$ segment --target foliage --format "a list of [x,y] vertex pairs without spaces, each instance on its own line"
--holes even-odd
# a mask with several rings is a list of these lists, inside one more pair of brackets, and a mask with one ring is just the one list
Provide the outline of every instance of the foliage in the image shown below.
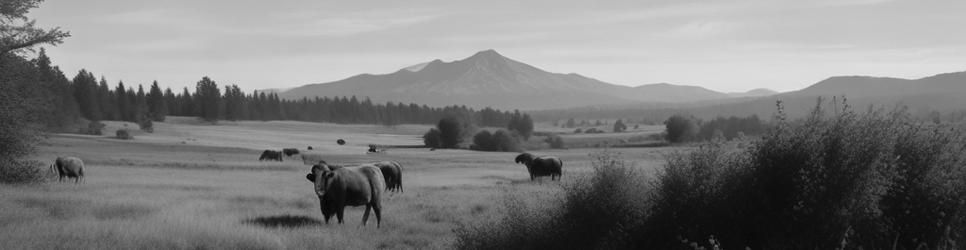
[[577,134],[581,133],[584,131],[580,128],[578,128],[574,130],[574,133]]
[[560,136],[554,135],[549,135],[545,140],[549,145],[552,149],[561,149],[565,148],[565,144],[563,140]]
[[90,121],[87,126],[86,128],[82,128],[79,132],[80,134],[93,135],[102,135],[105,124],[102,123],[98,121]]
[[120,129],[116,131],[116,138],[119,139],[126,140],[130,140],[134,139],[134,138],[127,129]]
[[424,145],[431,148],[440,148],[441,146],[440,135],[440,131],[439,130],[435,128],[431,128],[428,132],[423,135]]
[[152,119],[143,119],[138,123],[140,130],[145,131],[143,132],[153,133],[154,131],[153,123]]
[[221,94],[216,82],[207,77],[203,77],[200,81],[197,82],[195,98],[199,105],[198,117],[207,121],[217,121],[220,115],[219,111],[220,99]]
[[765,126],[756,115],[754,115],[743,118],[732,116],[727,118],[723,117],[719,117],[707,122],[702,122],[694,139],[703,140],[710,140],[716,136],[720,136],[727,140],[731,140],[740,136],[738,135],[758,135],[765,132]]
[[521,136],[524,140],[528,140],[532,134],[534,129],[533,121],[528,114],[521,114],[517,109],[510,119],[507,125],[508,130],[516,133]]
[[648,192],[646,187],[647,183],[640,172],[623,160],[618,153],[604,151],[591,155],[594,172],[587,178],[581,178],[575,183],[565,185],[561,200],[541,203],[549,206],[528,206],[526,201],[510,198],[505,203],[506,214],[502,219],[478,225],[465,225],[457,230],[456,249],[612,249],[625,247],[621,243],[634,236],[628,234],[627,228],[646,218]]
[[613,127],[613,131],[616,133],[623,132],[627,130],[627,127],[620,118],[614,123]]
[[520,151],[520,140],[510,132],[503,130],[499,130],[492,134],[486,130],[482,130],[473,136],[473,144],[470,148],[474,150],[487,151],[511,152]]
[[966,236],[966,136],[961,131],[941,125],[918,123],[904,110],[856,113],[847,107],[835,115],[825,115],[819,105],[806,120],[793,124],[784,121],[779,109],[779,123],[750,147],[742,149],[731,148],[721,140],[713,140],[690,152],[669,155],[664,168],[652,185],[642,185],[644,178],[612,157],[595,157],[595,171],[591,178],[580,178],[574,185],[565,187],[563,201],[548,203],[549,207],[528,207],[517,201],[508,202],[506,218],[492,223],[458,230],[457,246],[464,249],[501,248],[549,249],[557,248],[712,249],[961,249]]
[[35,26],[35,20],[31,20],[25,16],[32,9],[38,7],[42,0],[5,0],[0,3],[0,55],[8,54],[17,54],[25,50],[31,50],[32,47],[43,44],[56,45],[62,43],[63,39],[70,36],[69,32],[61,31],[59,27],[47,30]]
[[670,142],[674,143],[678,143],[688,141],[692,139],[697,131],[697,127],[696,126],[693,118],[686,117],[682,115],[674,115],[667,119],[665,122],[666,131],[667,135],[666,139]]
[[440,120],[437,124],[437,128],[439,132],[440,148],[457,148],[463,141],[464,128],[465,124],[457,118],[453,117],[448,117]]

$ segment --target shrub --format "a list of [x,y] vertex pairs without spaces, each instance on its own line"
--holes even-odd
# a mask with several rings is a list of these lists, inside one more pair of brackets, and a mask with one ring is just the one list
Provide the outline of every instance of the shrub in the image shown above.
[[593,156],[594,173],[588,178],[577,178],[575,183],[564,185],[561,199],[538,203],[547,207],[529,207],[519,201],[508,201],[506,218],[476,227],[464,226],[457,230],[457,248],[544,249],[569,248],[695,249],[962,249],[966,236],[966,136],[958,130],[938,125],[927,125],[914,121],[906,111],[856,113],[847,108],[835,116],[824,115],[820,106],[801,123],[786,123],[780,109],[777,125],[747,148],[732,148],[717,139],[687,153],[671,154],[657,180],[649,183],[635,170],[611,154],[603,153]]
[[94,135],[102,135],[103,133],[103,129],[105,126],[104,124],[98,121],[92,121],[88,123],[88,127],[79,131],[81,134]]
[[561,199],[535,203],[548,206],[528,206],[526,201],[516,198],[511,198],[505,201],[506,216],[498,220],[478,225],[465,225],[455,230],[457,235],[456,248],[463,249],[591,249],[596,248],[609,249],[625,247],[620,239],[635,238],[625,230],[631,225],[638,223],[646,217],[647,182],[635,168],[622,160],[619,154],[605,151],[591,155],[594,172],[587,178],[579,178],[577,182],[565,185]]
[[697,128],[692,118],[685,117],[681,115],[674,115],[665,121],[667,139],[669,142],[676,143],[684,142],[692,139],[695,133]]
[[493,142],[492,134],[487,130],[483,130],[475,134],[473,138],[473,144],[470,149],[485,151],[495,151],[495,146]]
[[133,137],[127,129],[120,129],[116,131],[116,138],[119,139],[125,140],[129,140],[133,139]]
[[17,184],[21,184],[43,182],[46,178],[47,172],[44,164],[38,161],[26,160],[20,160],[5,158],[0,158],[0,183]]
[[431,128],[428,132],[423,135],[423,138],[425,146],[433,148],[437,148],[441,147],[440,140],[440,131],[434,128]]
[[516,135],[511,133],[504,130],[498,130],[493,134],[492,138],[495,149],[495,151],[508,152],[514,152],[521,151],[520,143],[519,139]]
[[437,125],[437,128],[439,132],[439,137],[440,147],[445,148],[457,148],[459,144],[463,141],[464,126],[461,121],[453,117],[448,117],[440,120]]
[[[153,133],[153,121],[150,119],[144,119],[139,122],[139,128],[143,131],[144,131],[148,133]],[[163,119],[163,118],[164,117],[160,118]]]
[[578,129],[575,129],[574,133],[577,134],[581,133],[584,131],[580,128],[576,128]]
[[617,133],[626,131],[627,129],[627,127],[620,118],[614,123],[613,128],[613,132]]
[[549,144],[550,148],[557,149],[561,149],[565,148],[565,144],[563,140],[560,136],[552,135],[550,135],[544,140]]

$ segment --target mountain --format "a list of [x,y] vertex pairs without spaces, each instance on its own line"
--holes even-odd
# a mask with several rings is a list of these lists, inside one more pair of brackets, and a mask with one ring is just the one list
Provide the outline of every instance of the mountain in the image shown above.
[[791,95],[801,96],[832,95],[843,95],[856,98],[869,97],[907,96],[928,94],[961,93],[966,92],[966,72],[956,72],[941,74],[914,80],[895,78],[859,76],[846,76],[832,77],[795,92],[787,93]]
[[290,99],[321,96],[348,96],[367,97],[378,103],[390,101],[396,102],[426,104],[434,106],[461,105],[478,108],[487,107],[530,110],[605,105],[658,102],[679,103],[729,98],[729,95],[693,86],[682,86],[667,84],[654,84],[631,87],[608,83],[574,73],[564,74],[549,72],[506,57],[493,50],[484,50],[464,59],[451,62],[436,60],[407,67],[392,73],[379,75],[363,74],[332,82],[307,85],[280,92],[279,97]]
[[727,94],[731,97],[737,98],[746,97],[764,97],[779,94],[779,92],[770,89],[762,88],[756,88],[758,89],[753,89],[746,92],[731,92]]
[[823,107],[829,112],[833,109],[843,107],[839,104],[832,104],[833,97],[845,96],[849,105],[856,111],[863,112],[870,106],[890,110],[898,105],[905,106],[915,116],[924,117],[935,111],[942,113],[966,110],[966,72],[956,72],[943,74],[917,79],[859,76],[843,76],[831,77],[800,90],[778,94],[767,90],[762,91],[754,90],[745,93],[757,93],[765,96],[724,99],[675,105],[661,105],[639,106],[625,105],[600,108],[582,108],[560,109],[531,112],[535,120],[557,120],[573,118],[590,119],[608,119],[630,117],[655,121],[662,121],[671,115],[684,113],[704,119],[710,119],[720,116],[742,116],[757,115],[763,118],[771,117],[776,111],[776,102],[781,99],[786,116],[793,118],[804,117],[815,109],[818,97],[824,97]]

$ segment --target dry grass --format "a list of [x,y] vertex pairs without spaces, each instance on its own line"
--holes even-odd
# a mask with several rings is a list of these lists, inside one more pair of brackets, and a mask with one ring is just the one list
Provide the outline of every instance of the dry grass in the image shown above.
[[[559,190],[559,183],[546,180],[531,182],[523,166],[512,163],[514,153],[492,153],[458,150],[394,149],[385,154],[364,154],[367,144],[419,144],[418,136],[426,129],[420,126],[387,127],[287,122],[243,122],[215,125],[195,124],[188,118],[174,118],[165,123],[155,123],[155,134],[135,132],[135,140],[123,141],[104,136],[54,135],[42,146],[36,159],[48,163],[57,155],[74,155],[86,160],[86,184],[51,183],[40,185],[3,186],[0,194],[0,249],[58,249],[69,248],[92,249],[301,249],[305,248],[370,249],[429,249],[452,248],[455,227],[491,219],[502,212],[502,201],[509,193],[538,195]],[[303,147],[312,144],[329,162],[340,163],[368,162],[391,159],[403,163],[405,193],[394,193],[385,197],[383,227],[361,227],[362,207],[347,209],[344,225],[323,224],[318,202],[304,176],[307,170],[300,160],[288,158],[283,162],[258,162],[259,148]],[[577,173],[590,171],[586,150],[552,150],[535,153],[559,155],[565,162],[564,183]],[[643,166],[659,166],[667,149],[617,149]],[[108,122],[107,134],[124,125]],[[335,138],[346,138],[348,146],[337,146]]]

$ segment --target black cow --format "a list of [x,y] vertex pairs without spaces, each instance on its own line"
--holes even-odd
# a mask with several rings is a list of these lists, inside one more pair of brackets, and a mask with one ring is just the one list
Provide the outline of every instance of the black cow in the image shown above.
[[552,156],[546,156],[536,157],[529,153],[522,153],[515,158],[515,162],[525,164],[532,180],[536,177],[545,176],[550,176],[552,180],[561,178],[563,162],[559,158]]
[[294,148],[286,148],[282,149],[282,151],[285,155],[290,157],[293,155],[299,154],[300,153],[298,149]]
[[261,155],[259,158],[260,161],[271,160],[279,161],[283,161],[283,153],[279,151],[269,150],[265,150]]

